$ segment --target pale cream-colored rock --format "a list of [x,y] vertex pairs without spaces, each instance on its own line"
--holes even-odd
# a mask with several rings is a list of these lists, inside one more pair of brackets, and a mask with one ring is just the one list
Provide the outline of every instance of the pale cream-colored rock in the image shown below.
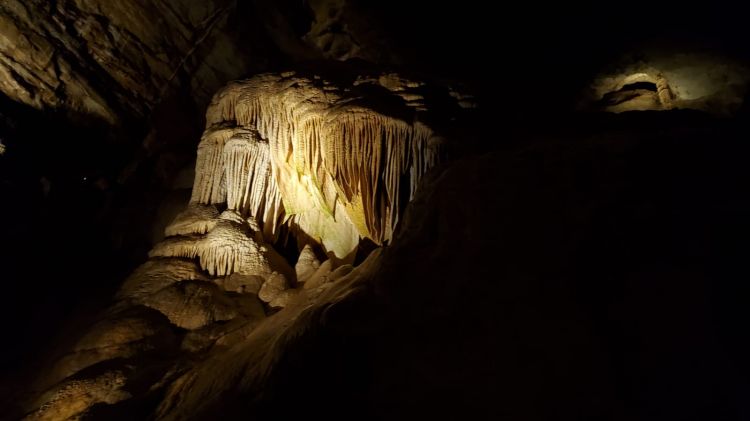
[[316,271],[309,277],[304,285],[304,289],[312,289],[317,287],[327,282],[332,271],[333,263],[330,258],[322,263]]
[[[701,53],[675,49],[671,51],[667,48],[659,50],[644,48],[639,55],[641,59],[637,61],[624,58],[594,79],[583,96],[581,108],[588,109],[598,109],[617,113],[625,111],[646,110],[668,110],[676,108],[701,110],[716,114],[729,115],[740,107],[750,84],[747,65],[718,54]],[[633,89],[638,84],[651,87],[649,89]]]
[[240,314],[235,303],[213,284],[208,282],[186,281],[165,288],[154,294],[143,299],[143,304],[162,313],[176,326],[192,330],[200,328],[217,321],[231,320]]
[[82,415],[95,404],[99,403],[114,404],[123,400],[130,398],[130,394],[121,388],[126,384],[126,375],[120,371],[109,371],[92,378],[69,380],[43,395],[40,400],[39,409],[24,419],[31,421],[52,421],[81,419]]
[[259,291],[258,296],[263,302],[269,303],[278,297],[280,293],[290,288],[287,278],[283,274],[275,273],[268,278]]
[[229,276],[223,278],[222,287],[225,291],[234,292],[242,294],[258,294],[265,279],[257,275],[246,275],[238,273],[234,273]]
[[[434,142],[435,132],[419,118],[429,107],[420,91],[421,84],[390,74],[372,78],[362,78],[348,86],[340,86],[326,80],[302,77],[291,72],[284,74],[267,74],[232,83],[216,94],[206,114],[207,129],[199,146],[192,201],[207,204],[227,203],[228,207],[255,217],[270,240],[284,221],[294,230],[314,239],[340,259],[351,255],[363,236],[379,244],[390,240],[405,205],[413,195],[424,173],[438,162],[440,142]],[[373,85],[387,99],[373,98],[371,108],[364,92],[372,93]],[[392,104],[387,114],[377,105],[378,100],[389,100]]]
[[241,316],[225,323],[209,325],[199,329],[188,332],[183,339],[181,345],[181,349],[189,352],[198,352],[208,349],[216,344],[220,346],[226,346],[235,341],[237,336],[241,336],[255,328],[258,324],[262,322],[266,317],[262,302],[256,296],[250,295],[243,296],[234,298]]
[[172,258],[164,258],[160,259],[153,259],[146,262],[138,268],[126,279],[117,295],[121,299],[130,299],[138,301],[174,283],[187,280],[209,281],[208,277],[202,272],[200,267],[194,262],[182,259]]
[[195,203],[190,203],[184,211],[178,214],[172,222],[165,228],[165,235],[168,237],[181,235],[200,234],[205,234],[214,227],[219,216],[219,212],[214,205],[203,205]]
[[311,246],[309,244],[304,246],[298,258],[298,260],[295,266],[295,270],[297,277],[297,282],[300,284],[304,283],[318,268],[320,266],[320,262],[317,258]]
[[292,277],[294,273],[289,265],[272,247],[260,243],[256,240],[246,220],[233,211],[225,211],[214,221],[213,226],[206,235],[195,235],[174,237],[168,238],[155,246],[148,255],[152,257],[175,257],[198,258],[202,268],[208,271],[211,275],[225,276],[235,273],[260,276],[265,279],[274,272],[280,272]]
[[176,420],[189,418],[204,408],[207,402],[217,402],[231,390],[246,390],[263,387],[265,379],[273,372],[274,367],[284,353],[289,342],[319,322],[326,310],[344,301],[365,285],[370,276],[380,267],[381,257],[381,248],[371,253],[363,263],[334,283],[329,283],[320,288],[310,289],[302,289],[288,302],[286,307],[269,317],[249,332],[239,332],[231,338],[237,340],[224,354],[217,354],[172,382],[157,411],[157,419]]

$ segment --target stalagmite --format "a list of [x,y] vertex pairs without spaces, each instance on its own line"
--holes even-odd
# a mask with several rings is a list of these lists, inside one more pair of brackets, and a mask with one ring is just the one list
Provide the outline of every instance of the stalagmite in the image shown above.
[[283,291],[288,290],[290,286],[286,278],[281,274],[275,273],[263,284],[257,296],[263,301],[269,303],[273,302]]
[[656,80],[657,93],[663,108],[667,110],[673,108],[672,99],[672,94],[668,83],[666,79],[662,74],[658,74]]
[[129,276],[120,289],[117,295],[118,298],[123,299],[138,300],[145,296],[152,294],[174,283],[186,280],[196,280],[207,281],[208,277],[201,272],[200,268],[196,263],[189,261],[177,259],[159,259],[157,260],[149,260],[138,268]]
[[300,253],[295,268],[298,283],[303,283],[317,270],[320,265],[320,261],[316,257],[311,246],[307,244]]
[[229,126],[217,126],[208,128],[204,134],[198,146],[194,186],[192,193],[191,202],[196,202],[206,204],[222,203],[226,201],[226,186],[224,176],[223,150],[224,144],[239,130]]
[[143,300],[143,304],[160,312],[166,316],[170,322],[179,327],[192,330],[206,326],[216,321],[223,321],[230,320],[238,316],[239,312],[230,299],[220,291],[216,285],[206,282],[188,281],[165,288]]
[[223,150],[224,176],[226,183],[227,208],[238,212],[243,215],[251,215],[259,218],[269,226],[268,237],[272,239],[281,215],[281,198],[279,190],[272,175],[269,147],[268,142],[261,139],[257,132],[248,130],[235,133],[225,145]]

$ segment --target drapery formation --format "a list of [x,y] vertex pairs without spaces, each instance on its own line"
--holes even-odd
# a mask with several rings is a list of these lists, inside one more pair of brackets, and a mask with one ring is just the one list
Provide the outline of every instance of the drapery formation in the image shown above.
[[252,216],[260,223],[266,239],[275,240],[281,224],[285,223],[322,243],[327,250],[342,258],[355,249],[360,238],[368,238],[378,244],[390,241],[405,205],[412,198],[423,175],[438,162],[439,154],[432,129],[420,121],[419,116],[427,111],[422,97],[418,92],[421,85],[389,75],[378,79],[359,80],[346,87],[336,87],[319,78],[298,77],[293,74],[266,74],[230,84],[215,96],[207,112],[207,129],[199,145],[192,202],[202,204],[223,204],[244,216]]

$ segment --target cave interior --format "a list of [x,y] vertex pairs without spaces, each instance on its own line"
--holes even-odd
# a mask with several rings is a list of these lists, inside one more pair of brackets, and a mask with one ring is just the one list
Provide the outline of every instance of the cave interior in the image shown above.
[[648,6],[594,2],[527,3],[366,1],[362,0],[218,0],[202,3],[185,0],[60,0],[56,2],[7,0],[0,8],[0,275],[8,302],[1,307],[4,336],[0,366],[0,419],[323,419],[741,420],[750,418],[749,250],[750,226],[750,99],[750,35],[741,4],[662,2]]

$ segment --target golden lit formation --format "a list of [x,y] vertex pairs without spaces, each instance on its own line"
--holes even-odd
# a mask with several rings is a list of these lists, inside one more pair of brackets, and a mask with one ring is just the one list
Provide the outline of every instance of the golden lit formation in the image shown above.
[[[337,87],[319,78],[269,74],[230,84],[215,96],[207,112],[207,129],[199,147],[192,201],[204,204],[227,204],[227,208],[257,219],[267,240],[275,239],[282,222],[317,240],[338,257],[343,258],[355,250],[360,238],[367,238],[380,245],[390,240],[406,203],[413,196],[423,174],[438,162],[439,152],[432,130],[418,118],[426,110],[423,97],[418,93],[421,84],[404,80],[394,75],[358,81],[348,87]],[[388,113],[378,110],[379,101],[388,101]],[[376,93],[375,98],[363,94],[369,90]]]

